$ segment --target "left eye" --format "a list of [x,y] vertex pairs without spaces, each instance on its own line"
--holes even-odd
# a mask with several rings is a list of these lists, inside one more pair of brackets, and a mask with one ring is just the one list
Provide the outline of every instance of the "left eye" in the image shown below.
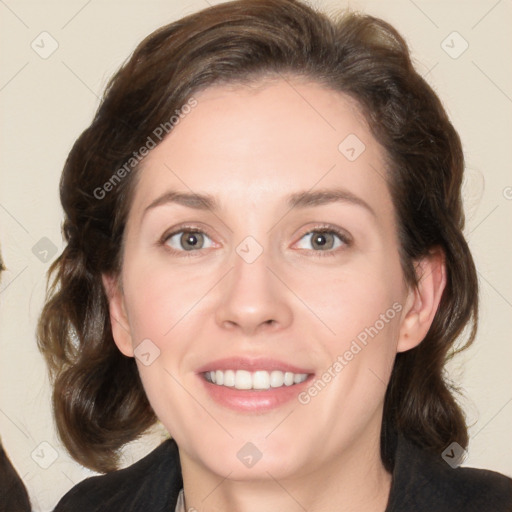
[[325,251],[335,249],[346,243],[346,240],[340,235],[333,231],[311,231],[303,236],[299,242],[298,248],[310,250]]
[[204,233],[197,231],[188,231],[184,230],[170,235],[167,239],[165,243],[175,250],[182,251],[190,251],[208,248],[213,246],[212,240]]

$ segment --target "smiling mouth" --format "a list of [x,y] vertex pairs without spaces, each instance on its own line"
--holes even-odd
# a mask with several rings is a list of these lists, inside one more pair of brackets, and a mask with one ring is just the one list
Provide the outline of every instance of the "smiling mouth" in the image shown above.
[[254,371],[240,370],[216,370],[214,371],[207,371],[202,373],[205,380],[210,383],[239,390],[267,390],[273,388],[289,387],[304,382],[308,377],[309,373],[302,373],[284,372],[276,370],[270,372],[263,370]]

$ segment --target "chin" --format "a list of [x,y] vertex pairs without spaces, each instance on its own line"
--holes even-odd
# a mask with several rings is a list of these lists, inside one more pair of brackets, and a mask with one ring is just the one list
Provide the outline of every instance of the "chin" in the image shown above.
[[[270,478],[285,479],[294,475],[307,465],[307,461],[298,461],[297,454],[299,444],[290,440],[286,442],[281,435],[272,440],[261,438],[249,437],[231,439],[227,442],[209,443],[208,450],[197,451],[197,457],[208,470],[223,477],[238,481],[266,480]],[[245,439],[254,439],[252,442]]]

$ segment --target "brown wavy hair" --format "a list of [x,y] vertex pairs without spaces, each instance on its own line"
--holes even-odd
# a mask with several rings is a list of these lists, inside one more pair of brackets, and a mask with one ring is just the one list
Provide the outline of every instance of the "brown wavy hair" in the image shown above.
[[390,24],[374,17],[347,12],[334,19],[296,0],[241,0],[213,6],[163,27],[147,37],[111,79],[91,125],[77,139],[64,165],[59,192],[65,215],[63,232],[67,246],[49,270],[48,296],[38,326],[38,342],[54,379],[53,404],[59,435],[72,456],[83,465],[104,473],[117,467],[119,448],[148,429],[157,420],[144,392],[134,359],[121,354],[113,341],[106,294],[102,284],[102,274],[118,275],[122,262],[123,233],[139,165],[109,187],[105,185],[148,140],[155,128],[168,121],[195,93],[214,84],[248,83],[271,77],[303,77],[355,98],[366,118],[376,139],[385,149],[388,164],[387,177],[396,212],[403,272],[410,285],[416,285],[414,262],[441,247],[446,257],[447,284],[429,333],[418,347],[397,356],[385,399],[382,442],[392,429],[439,455],[452,440],[467,447],[468,437],[464,416],[443,373],[445,362],[455,351],[456,341],[466,326],[469,332],[464,347],[474,340],[477,322],[477,279],[473,260],[462,233],[464,218],[460,193],[464,164],[460,139],[434,91],[414,69],[405,41]]

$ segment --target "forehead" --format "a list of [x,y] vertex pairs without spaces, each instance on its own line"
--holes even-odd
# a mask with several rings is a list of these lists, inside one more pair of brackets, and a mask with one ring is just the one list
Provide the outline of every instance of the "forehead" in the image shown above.
[[390,199],[385,178],[384,151],[374,138],[356,102],[348,96],[328,89],[320,84],[290,79],[279,79],[248,85],[222,85],[210,87],[193,96],[197,105],[183,116],[167,137],[153,150],[143,162],[135,195],[133,209],[143,208],[166,188],[189,192],[205,193],[219,197],[221,203],[238,203],[237,206],[277,201],[296,191],[342,186],[375,205],[377,210],[390,208]]

